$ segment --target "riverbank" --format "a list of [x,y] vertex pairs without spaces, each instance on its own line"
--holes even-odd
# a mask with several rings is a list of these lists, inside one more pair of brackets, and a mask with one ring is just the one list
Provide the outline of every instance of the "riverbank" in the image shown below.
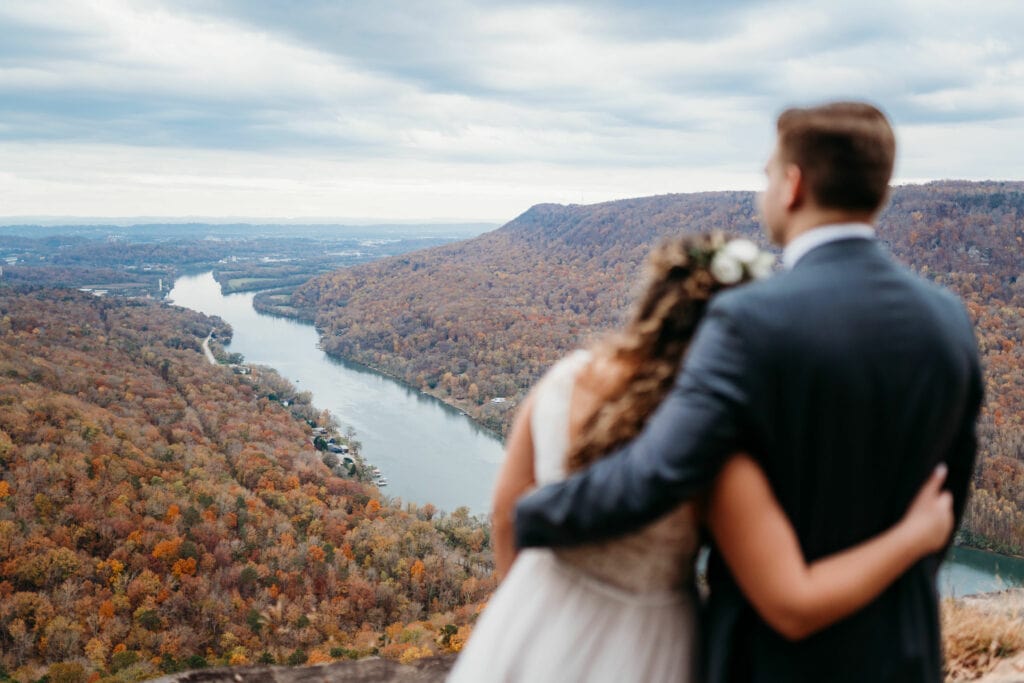
[[[336,354],[331,353],[325,350],[324,353],[331,358],[362,369],[365,371],[381,375],[413,392],[435,399],[449,408],[456,410],[459,414],[473,422],[480,429],[490,434],[504,444],[505,436],[465,411],[470,405],[457,403],[447,400],[434,390],[419,388],[405,381],[400,377],[385,370]],[[317,330],[318,336],[321,331]]]
[[[475,404],[471,401],[457,401],[445,396],[438,390],[411,384],[403,378],[381,367],[376,366],[324,349],[325,355],[343,362],[384,376],[408,389],[431,397],[456,410],[482,429],[490,433],[503,442],[505,435],[492,424],[472,414]],[[290,320],[302,324],[311,325],[315,328],[322,346],[323,336],[322,331],[316,326],[312,312],[279,303],[289,292],[285,289],[271,289],[254,292],[253,307],[258,313]],[[514,409],[516,402],[504,405],[509,410]]]

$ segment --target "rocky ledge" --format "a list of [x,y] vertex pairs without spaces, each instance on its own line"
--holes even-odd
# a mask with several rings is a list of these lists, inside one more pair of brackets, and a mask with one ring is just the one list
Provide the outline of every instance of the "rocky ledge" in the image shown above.
[[[1024,683],[1024,589],[1012,589],[1003,592],[964,597],[944,605],[944,627],[949,673],[946,683]],[[417,660],[407,664],[378,658],[339,662],[305,667],[262,666],[201,669],[163,677],[151,683],[442,683],[455,660],[455,654]]]
[[972,681],[976,683],[1021,683],[1024,679],[1024,589],[1015,588],[1001,592],[967,596],[944,605],[944,637],[947,654],[947,665],[950,671],[948,682]]
[[371,658],[354,661],[344,661],[321,665],[304,667],[264,666],[201,669],[167,676],[157,679],[150,683],[442,683],[454,662],[454,655],[420,659],[408,664],[400,664],[390,660]]

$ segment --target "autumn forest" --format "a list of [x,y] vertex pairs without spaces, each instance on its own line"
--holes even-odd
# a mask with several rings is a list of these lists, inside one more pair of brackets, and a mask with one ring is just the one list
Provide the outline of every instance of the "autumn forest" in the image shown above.
[[371,485],[332,472],[312,443],[314,425],[331,425],[332,417],[303,406],[286,408],[277,398],[286,382],[266,367],[244,376],[206,362],[199,345],[213,329],[226,334],[220,321],[158,303],[98,297],[74,291],[0,289],[0,595],[0,673],[22,680],[83,681],[89,679],[136,680],[214,664],[318,662],[377,654],[402,660],[460,648],[478,604],[492,588],[487,528],[463,510],[447,513],[425,506],[391,504]]
[[[402,661],[460,650],[494,584],[488,524],[460,510],[394,501],[322,449],[318,436],[340,430],[337,417],[320,410],[271,368],[254,367],[245,375],[205,360],[201,346],[209,335],[223,343],[232,334],[225,322],[150,299],[93,295],[54,284],[79,286],[88,277],[127,278],[105,249],[75,242],[76,261],[10,270],[0,285],[0,678],[54,683],[125,682],[211,665],[315,663],[374,655]],[[263,263],[218,279],[241,290],[263,277],[280,289],[256,297],[259,309],[316,322],[326,351],[378,370],[448,402],[498,433],[506,431],[517,404],[553,360],[614,326],[628,307],[645,253],[659,238],[682,231],[722,230],[762,241],[751,192],[653,196],[587,206],[537,205],[498,230],[470,239],[345,267],[297,284],[297,273],[323,273],[326,261],[307,271]],[[986,372],[987,398],[979,429],[981,450],[960,543],[1024,555],[1024,286],[1020,255],[1024,245],[1024,183],[942,182],[896,188],[879,225],[880,236],[907,266],[962,296],[975,323]]]
[[[498,230],[475,239],[400,256],[315,278],[294,293],[291,304],[319,326],[326,350],[382,370],[454,404],[497,432],[507,431],[515,405],[554,360],[615,324],[629,305],[645,254],[658,239],[673,233],[719,230],[764,242],[757,219],[753,192],[720,192],[630,199],[587,206],[537,205]],[[981,447],[973,497],[960,539],[978,547],[1024,554],[1024,390],[1022,334],[1024,330],[1024,266],[1024,182],[943,182],[895,188],[879,223],[879,236],[899,259],[919,273],[963,297],[976,326],[987,377],[987,406],[980,423]]]

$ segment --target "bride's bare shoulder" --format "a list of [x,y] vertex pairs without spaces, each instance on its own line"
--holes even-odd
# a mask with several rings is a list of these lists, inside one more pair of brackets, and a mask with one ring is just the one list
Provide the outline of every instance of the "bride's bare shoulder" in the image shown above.
[[577,436],[584,423],[603,405],[618,395],[629,374],[629,368],[621,361],[609,355],[598,351],[589,354],[575,376],[570,397],[569,418],[570,435]]
[[628,378],[632,369],[628,363],[621,359],[599,350],[590,353],[588,359],[576,376],[576,388],[581,392],[606,400],[616,393]]

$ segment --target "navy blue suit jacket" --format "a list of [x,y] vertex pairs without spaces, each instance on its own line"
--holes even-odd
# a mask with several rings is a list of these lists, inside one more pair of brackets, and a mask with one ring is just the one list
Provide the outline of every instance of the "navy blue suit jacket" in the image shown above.
[[[722,293],[711,304],[672,391],[634,442],[563,482],[544,487],[520,500],[516,510],[516,538],[520,547],[580,544],[632,531],[706,489],[729,454],[742,451],[752,454],[764,469],[809,561],[857,544],[895,524],[937,462],[947,461],[957,520],[962,513],[976,454],[975,422],[982,396],[982,379],[972,326],[959,299],[902,268],[876,240],[848,239],[822,245],[805,254],[794,269],[758,283]],[[778,635],[756,615],[713,548],[708,570],[711,593],[703,622],[704,668],[708,681],[859,681],[941,682],[941,652],[935,577],[940,557],[923,559],[863,611],[795,644]]]

